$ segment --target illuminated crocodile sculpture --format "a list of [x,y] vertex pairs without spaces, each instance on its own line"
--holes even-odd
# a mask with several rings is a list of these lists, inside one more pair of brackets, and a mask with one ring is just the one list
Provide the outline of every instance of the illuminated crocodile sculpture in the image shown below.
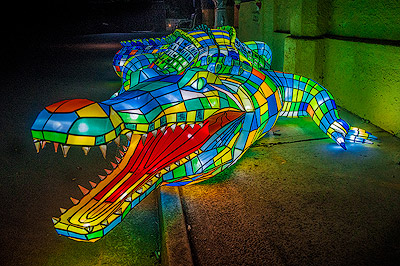
[[370,143],[375,137],[363,130],[351,129],[345,121],[339,118],[332,95],[320,85],[305,77],[270,70],[271,50],[265,43],[253,41],[242,43],[237,39],[234,28],[225,26],[215,30],[201,25],[189,33],[178,30],[164,38],[136,40],[121,42],[123,47],[114,58],[114,69],[122,79],[122,88],[108,100],[98,103],[84,99],[65,100],[46,107],[38,116],[31,129],[37,152],[48,142],[53,142],[56,150],[60,144],[65,157],[71,146],[81,146],[86,155],[92,146],[99,146],[105,158],[107,144],[114,140],[119,144],[121,133],[127,136],[129,145],[120,151],[121,158],[117,157],[112,170],[105,170],[108,175],[100,176],[101,183],[90,182],[91,190],[79,186],[85,196],[80,200],[70,198],[75,205],[67,210],[61,208],[62,217],[52,219],[57,233],[77,240],[94,242],[104,236],[122,220],[130,210],[156,188],[162,185],[185,185],[204,181],[233,165],[253,143],[264,136],[273,126],[279,116],[294,117],[310,116],[323,132],[345,149],[345,139],[351,142]]

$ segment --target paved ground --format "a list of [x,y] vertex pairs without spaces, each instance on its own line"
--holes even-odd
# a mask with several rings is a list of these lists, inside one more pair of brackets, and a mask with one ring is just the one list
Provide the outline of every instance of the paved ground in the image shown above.
[[189,236],[195,265],[399,265],[400,255],[400,140],[344,111],[340,111],[341,116],[352,124],[369,130],[379,137],[380,141],[372,145],[348,145],[348,151],[342,150],[324,136],[310,119],[280,119],[272,133],[255,144],[235,166],[226,172],[202,184],[184,187],[180,190],[187,222],[190,226]]

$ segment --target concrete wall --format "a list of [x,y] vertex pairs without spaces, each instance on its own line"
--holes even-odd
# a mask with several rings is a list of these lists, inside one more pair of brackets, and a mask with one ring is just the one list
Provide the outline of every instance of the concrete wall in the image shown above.
[[302,75],[313,79],[325,86],[334,96],[339,105],[393,134],[400,137],[400,1],[394,0],[262,0],[261,10],[257,9],[254,1],[242,3],[240,9],[238,35],[240,40],[260,40],[266,42],[271,48],[273,53],[272,66],[275,70],[281,70]]

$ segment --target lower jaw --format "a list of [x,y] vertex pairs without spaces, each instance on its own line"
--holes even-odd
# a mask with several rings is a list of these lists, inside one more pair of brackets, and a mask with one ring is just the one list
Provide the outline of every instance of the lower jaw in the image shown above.
[[[114,170],[108,170],[108,175],[94,188],[90,191],[75,205],[69,209],[59,218],[53,218],[54,226],[58,234],[66,236],[75,240],[93,242],[101,238],[122,221],[129,211],[162,183],[163,175],[181,166],[186,162],[196,157],[202,144],[208,139],[208,123],[203,126],[198,125],[182,127],[176,127],[174,133],[171,128],[167,128],[165,132],[159,132],[154,136],[150,133],[143,143],[141,135],[132,135],[129,146],[119,164],[115,166]],[[192,142],[182,140],[190,135]],[[161,154],[153,151],[154,150],[162,150]]]

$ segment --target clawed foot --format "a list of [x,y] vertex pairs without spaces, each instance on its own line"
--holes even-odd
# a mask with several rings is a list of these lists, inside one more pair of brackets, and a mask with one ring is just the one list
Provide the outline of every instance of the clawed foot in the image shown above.
[[336,121],[330,126],[330,130],[334,132],[331,133],[331,138],[340,146],[345,150],[346,150],[345,142],[355,143],[368,144],[373,144],[372,140],[377,140],[377,137],[373,135],[369,132],[359,128],[355,127],[351,127],[343,120],[341,119]]

